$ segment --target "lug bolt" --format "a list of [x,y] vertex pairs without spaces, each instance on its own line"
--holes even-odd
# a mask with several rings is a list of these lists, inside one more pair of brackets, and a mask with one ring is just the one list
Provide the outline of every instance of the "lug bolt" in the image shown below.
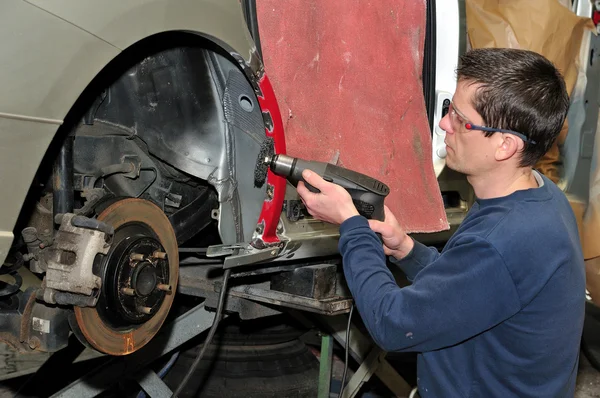
[[143,313],[149,315],[152,313],[152,308],[148,307],[139,307],[138,310]]
[[167,253],[159,251],[155,251],[153,254],[153,257],[159,259],[166,259],[167,257]]
[[130,296],[134,296],[135,294],[135,293],[134,289],[130,288],[122,288],[121,291],[124,294]]
[[159,290],[167,292],[171,292],[172,288],[171,285],[165,284],[159,284],[155,287]]
[[133,261],[143,261],[144,259],[144,255],[142,254],[136,253],[132,253],[130,256],[130,260]]

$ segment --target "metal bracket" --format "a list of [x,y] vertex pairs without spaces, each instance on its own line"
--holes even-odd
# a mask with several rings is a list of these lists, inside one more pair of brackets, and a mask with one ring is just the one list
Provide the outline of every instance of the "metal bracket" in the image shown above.
[[[349,345],[349,353],[357,362],[361,363],[360,371],[361,375],[357,372],[349,381],[344,393],[344,397],[350,397],[355,396],[347,394],[353,389],[355,394],[357,392],[353,387],[364,378],[368,379],[373,373],[398,397],[405,397],[410,393],[411,387],[384,358],[386,353],[376,346],[371,339],[364,335],[356,326],[352,325],[351,329]],[[346,336],[347,316],[322,316],[319,318],[332,332],[333,338],[342,346],[346,346]]]
[[208,257],[216,257],[227,256],[224,260],[223,268],[225,269],[232,268],[264,262],[276,258],[279,254],[282,248],[275,246],[263,249],[257,249],[249,244],[235,244],[233,245],[216,245],[208,247],[206,255]]
[[138,374],[135,378],[138,383],[142,389],[146,392],[149,397],[154,398],[170,398],[173,396],[173,392],[170,389],[164,382],[153,370],[149,369],[145,369]]
[[[202,303],[174,320],[171,324],[166,326],[146,347],[126,357],[115,357],[83,377],[72,383],[52,396],[52,398],[90,398],[95,397],[113,385],[124,375],[133,374],[148,365],[156,359],[172,351],[209,328],[212,324],[215,314],[207,311]],[[138,381],[146,392],[151,389],[152,393],[161,391],[166,392],[164,385],[160,384],[152,374],[140,373]]]

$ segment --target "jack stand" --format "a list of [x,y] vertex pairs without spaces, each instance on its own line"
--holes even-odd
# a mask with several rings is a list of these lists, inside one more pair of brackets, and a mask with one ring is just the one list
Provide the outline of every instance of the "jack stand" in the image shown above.
[[333,357],[333,338],[329,335],[322,335],[321,343],[320,366],[319,377],[318,398],[328,398],[330,397]]
[[[351,398],[356,396],[363,385],[375,374],[389,389],[397,397],[409,398],[412,388],[396,371],[385,358],[387,353],[372,342],[372,340],[363,334],[353,325],[351,325],[349,348],[349,355],[362,365],[349,380],[342,395],[343,398]],[[348,319],[348,314],[335,316],[322,316],[318,318],[331,334],[322,338],[319,398],[330,396],[321,392],[326,388],[329,393],[330,379],[327,383],[323,382],[326,373],[331,379],[331,364],[333,360],[331,338],[335,339],[342,347],[346,347],[346,330]],[[308,325],[312,322],[297,310],[291,313],[301,322]]]
[[[354,325],[351,325],[349,348],[349,355],[361,364],[358,370],[350,379],[344,390],[342,397],[347,398],[354,397],[358,393],[361,386],[374,374],[388,387],[396,397],[408,397],[411,391],[411,387],[396,371],[385,358],[386,353],[373,343],[371,339],[362,334]],[[331,332],[334,339],[344,348],[346,344],[347,315],[345,316],[321,316],[320,319]]]

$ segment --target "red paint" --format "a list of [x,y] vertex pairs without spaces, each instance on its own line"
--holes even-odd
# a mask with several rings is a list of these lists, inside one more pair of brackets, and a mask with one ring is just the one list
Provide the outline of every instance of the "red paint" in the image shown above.
[[426,22],[426,1],[377,0],[261,0],[256,3],[264,61],[284,118],[285,138],[290,155],[310,160],[331,161],[339,155],[338,165],[367,174],[387,184],[392,191],[385,201],[407,232],[436,232],[448,227],[438,183],[433,169],[431,134],[426,113],[421,76]]
[[[266,183],[273,187],[273,199],[264,201],[258,223],[264,223],[263,241],[267,243],[274,243],[279,242],[276,232],[282,209],[285,195],[286,179],[273,173],[269,169]],[[275,154],[286,154],[286,148],[282,119],[276,97],[271,84],[266,74],[265,73],[259,82],[259,86],[263,95],[258,97],[259,104],[263,113],[269,112],[273,123],[272,130],[265,129],[267,137],[272,137],[274,141]]]

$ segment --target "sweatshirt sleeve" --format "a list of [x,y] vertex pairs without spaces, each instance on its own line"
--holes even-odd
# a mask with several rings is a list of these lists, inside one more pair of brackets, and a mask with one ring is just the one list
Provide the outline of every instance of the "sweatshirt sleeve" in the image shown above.
[[400,289],[386,264],[386,258],[380,241],[370,228],[365,217],[355,216],[340,225],[340,252],[343,257],[344,274],[358,310],[374,341],[386,351],[430,351],[457,344],[490,328],[518,312],[521,306],[516,288],[501,256],[487,240],[475,235],[459,237],[453,246],[442,254],[432,257],[433,261],[417,273],[412,284]]
[[390,262],[398,266],[406,275],[409,281],[413,282],[418,272],[437,259],[440,255],[439,251],[433,247],[428,247],[414,240],[414,247],[408,255],[401,259],[397,259],[394,257],[390,256]]

